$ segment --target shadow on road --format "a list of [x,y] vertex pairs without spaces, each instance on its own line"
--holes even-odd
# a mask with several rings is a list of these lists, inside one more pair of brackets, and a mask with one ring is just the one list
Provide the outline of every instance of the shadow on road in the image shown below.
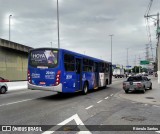
[[[49,100],[53,101],[52,100],[56,101],[60,101],[63,100],[61,101],[68,99],[70,99],[76,97],[81,97],[86,96],[81,94],[83,93],[79,92],[75,92],[77,93],[59,93],[52,95],[39,98],[36,100]],[[94,93],[96,94],[96,92],[101,92],[106,90],[110,90],[110,87],[106,87],[108,88],[103,89],[105,88],[101,88],[94,90],[90,90],[88,93],[88,95]]]

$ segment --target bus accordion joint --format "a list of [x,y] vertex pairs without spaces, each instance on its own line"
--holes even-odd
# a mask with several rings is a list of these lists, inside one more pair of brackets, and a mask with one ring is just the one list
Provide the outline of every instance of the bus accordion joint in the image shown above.
[[57,73],[56,77],[56,81],[54,85],[55,86],[59,85],[60,81],[61,70],[60,72],[60,69]]

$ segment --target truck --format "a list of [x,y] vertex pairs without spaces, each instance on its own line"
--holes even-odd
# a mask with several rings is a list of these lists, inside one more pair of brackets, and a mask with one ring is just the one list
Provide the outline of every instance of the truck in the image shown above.
[[124,69],[116,68],[118,69],[114,69],[113,74],[114,77],[117,78],[124,78],[125,76],[125,74]]

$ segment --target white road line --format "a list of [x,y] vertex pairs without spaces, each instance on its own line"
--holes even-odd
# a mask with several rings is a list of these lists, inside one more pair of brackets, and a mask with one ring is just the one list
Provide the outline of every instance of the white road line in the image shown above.
[[108,97],[104,98],[106,99],[110,98]]
[[3,104],[0,105],[0,107],[10,105],[19,103],[29,101],[34,99],[25,99],[27,100],[23,100],[15,102],[14,102]]
[[90,106],[84,109],[86,109],[87,110],[93,107],[93,105]]
[[113,94],[109,95],[112,96],[113,96]]
[[160,106],[154,105],[152,106],[156,107],[160,107]]
[[101,100],[96,103],[100,103],[104,100]]
[[[84,124],[80,118],[79,118],[78,114],[76,114],[74,115],[69,118],[58,124],[56,124],[58,125],[54,127],[54,130],[60,129],[59,128],[63,125],[64,125],[72,121],[73,119],[75,121],[77,125],[84,125]],[[87,131],[81,131],[76,134],[85,134],[83,133],[88,134],[93,134],[91,132]],[[55,132],[55,131],[46,131],[41,134],[51,134]]]
[[24,89],[24,92],[23,90],[19,91],[16,91],[10,92],[7,94],[5,94],[5,96],[9,96],[14,95],[24,94],[28,92],[29,90],[28,91]]
[[155,131],[158,133],[160,133],[160,131]]
[[144,104],[146,106],[149,104]]

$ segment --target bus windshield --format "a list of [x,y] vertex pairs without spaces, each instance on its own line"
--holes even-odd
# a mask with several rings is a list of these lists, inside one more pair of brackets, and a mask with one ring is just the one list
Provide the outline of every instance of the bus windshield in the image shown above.
[[40,49],[38,50],[32,50],[29,55],[29,65],[33,67],[38,67],[36,68],[41,67],[53,68],[56,67],[58,64],[58,50],[48,49]]

